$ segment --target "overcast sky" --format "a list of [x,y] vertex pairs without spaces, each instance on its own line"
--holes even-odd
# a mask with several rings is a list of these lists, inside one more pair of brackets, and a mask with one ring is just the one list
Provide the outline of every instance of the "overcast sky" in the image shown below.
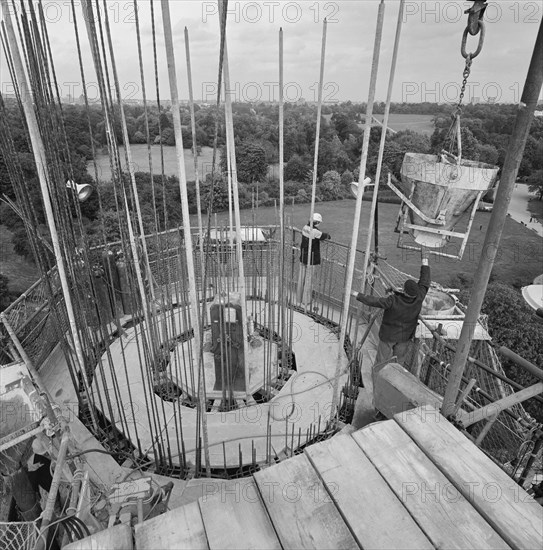
[[[286,98],[293,101],[302,97],[309,101],[316,100],[324,17],[328,19],[323,99],[328,103],[346,100],[366,101],[367,97],[379,1],[374,0],[324,1],[229,1],[227,32],[231,87],[238,101],[277,100],[278,64],[278,33],[282,26],[284,33],[284,73]],[[460,53],[460,44],[467,17],[463,12],[472,2],[440,1],[406,1],[401,41],[393,95],[393,101],[455,102],[458,98],[464,63]],[[490,96],[501,102],[518,102],[543,12],[543,1],[490,2],[486,14],[486,36],[482,52],[473,62],[466,95],[467,101],[475,97],[485,102]],[[183,31],[186,25],[189,32],[195,99],[211,102],[215,99],[219,50],[219,20],[216,1],[170,0],[180,98],[188,98],[186,63]],[[61,94],[80,96],[82,89],[72,14],[69,0],[44,1],[45,12]],[[126,100],[142,98],[133,1],[107,1],[119,80]],[[387,0],[385,4],[385,15],[376,99],[385,101],[400,0]],[[156,99],[152,41],[152,28],[149,1],[138,1],[146,90],[148,98]],[[155,0],[160,95],[164,100],[170,97],[166,64],[160,1]],[[84,57],[84,67],[89,99],[97,99],[96,78],[89,52],[88,43],[80,2],[75,1]],[[0,77],[3,93],[13,92],[2,51]],[[473,51],[477,41],[470,37],[467,50]]]

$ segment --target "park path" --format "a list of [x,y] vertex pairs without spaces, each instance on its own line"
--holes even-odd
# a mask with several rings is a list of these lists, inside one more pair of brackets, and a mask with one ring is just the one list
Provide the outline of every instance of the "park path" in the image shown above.
[[537,200],[534,194],[529,193],[527,185],[517,183],[514,188],[508,210],[508,214],[516,221],[522,223],[530,229],[534,230],[539,236],[543,237],[543,220],[534,218],[528,210],[528,204],[529,200]]

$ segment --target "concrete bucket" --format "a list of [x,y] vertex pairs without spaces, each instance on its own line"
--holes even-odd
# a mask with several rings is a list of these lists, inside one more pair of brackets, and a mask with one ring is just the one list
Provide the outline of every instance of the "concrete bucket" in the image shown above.
[[400,194],[408,208],[415,240],[418,244],[432,248],[440,248],[444,246],[448,235],[459,236],[452,231],[469,207],[473,207],[470,225],[478,202],[482,195],[495,184],[499,167],[475,161],[462,160],[460,165],[448,162],[443,156],[413,153],[406,153],[403,161],[401,173],[402,179]]

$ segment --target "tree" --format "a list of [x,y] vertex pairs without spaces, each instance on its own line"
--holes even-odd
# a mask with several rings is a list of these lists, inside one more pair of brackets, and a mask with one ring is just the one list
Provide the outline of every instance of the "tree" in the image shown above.
[[541,201],[543,198],[543,168],[534,172],[528,177],[527,182],[529,185],[529,191],[536,194],[537,198]]
[[345,170],[341,175],[341,183],[346,189],[350,188],[350,184],[354,181],[354,177],[353,173],[349,170]]
[[166,128],[171,128],[172,126],[170,119],[173,116],[169,113],[167,114],[163,112],[160,115],[160,125],[163,132]]
[[173,146],[175,145],[175,135],[173,129],[170,127],[168,127],[162,130],[162,142],[164,145]]
[[132,139],[133,143],[138,144],[143,144],[147,142],[145,135],[140,131],[136,131],[134,134]]
[[331,140],[320,139],[319,146],[318,169],[318,175],[321,176],[325,173],[331,170],[343,171],[351,168],[351,161],[348,155],[345,151],[338,137],[334,136]]
[[13,234],[12,239],[13,249],[15,253],[23,257],[29,261],[34,262],[33,252],[27,236],[26,230],[23,228],[16,230]]
[[529,177],[533,171],[536,171],[543,168],[543,138],[537,141],[531,134],[527,139],[525,149],[519,169],[518,175],[525,178]]
[[362,130],[355,121],[352,116],[350,116],[348,112],[337,112],[332,115],[331,120],[334,125],[335,129],[340,140],[343,141],[349,137],[349,135],[358,135],[362,133]]
[[[237,175],[238,181],[247,184],[251,184],[255,182],[264,182],[268,171],[268,164],[265,151],[263,147],[253,142],[244,142],[236,147],[236,157]],[[221,165],[224,173],[226,173],[226,154],[221,154]]]
[[92,228],[89,232],[90,241],[92,245],[102,244],[102,228],[103,226],[104,235],[106,242],[115,242],[121,240],[121,231],[119,223],[119,213],[115,210],[100,210],[97,220],[93,223]]
[[[519,291],[507,285],[500,283],[492,283],[488,285],[481,311],[488,314],[488,321],[489,331],[495,343],[507,347],[528,361],[536,365],[543,365],[543,334],[540,323],[536,320],[535,313],[524,301]],[[513,380],[525,387],[534,384],[537,380],[526,371],[508,360],[504,360],[503,365],[506,375]],[[543,409],[535,403],[528,401],[523,405],[539,422],[543,422]]]
[[307,179],[307,175],[311,168],[310,164],[298,155],[293,155],[291,159],[287,163],[285,167],[285,173],[284,171],[285,180],[291,180],[299,182],[303,182]]
[[228,209],[228,188],[227,181],[221,175],[216,175],[212,184],[211,174],[207,174],[205,182],[202,182],[201,188],[202,206],[203,210],[207,212],[211,209],[211,212],[223,211]]
[[7,276],[0,274],[0,311],[4,310],[8,307],[11,302],[11,293],[9,290],[9,280]]
[[[479,142],[468,127],[462,127],[461,130],[462,152],[462,158],[469,160],[478,161],[479,159]],[[431,145],[432,149],[436,154],[440,153],[443,148],[454,154],[457,154],[457,143],[455,142],[453,150],[451,152],[451,145],[449,128],[436,128],[431,139]]]
[[0,219],[2,224],[6,226],[9,230],[13,232],[17,229],[24,229],[24,222],[19,216],[8,204],[4,202],[0,202]]
[[341,181],[341,178],[338,172],[332,170],[325,173],[320,184],[320,188],[322,195],[322,199],[326,201],[332,200],[336,200],[343,197]]
[[499,157],[499,153],[497,149],[494,145],[486,144],[479,144],[478,149],[479,161],[485,163],[492,165],[497,165]]

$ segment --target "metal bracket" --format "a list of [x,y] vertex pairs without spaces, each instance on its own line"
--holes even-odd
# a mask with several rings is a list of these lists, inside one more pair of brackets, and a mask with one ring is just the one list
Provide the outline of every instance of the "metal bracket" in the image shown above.
[[438,217],[434,219],[427,216],[417,207],[413,203],[410,199],[405,196],[399,189],[394,186],[390,180],[386,183],[399,197],[404,203],[426,222],[435,225],[445,225],[444,215],[446,211],[441,211]]
[[467,25],[469,34],[475,36],[479,31],[479,23],[482,22],[485,10],[486,10],[487,6],[486,0],[473,0],[473,5],[463,13],[468,14],[468,21]]
[[[465,233],[463,233],[436,228],[431,228],[407,223],[407,209],[402,213],[400,210],[399,234],[397,244],[398,248],[421,251],[422,247],[404,243],[404,228],[411,230],[415,229],[461,239],[460,248],[457,255],[440,252],[440,249],[434,250],[427,248],[424,249],[430,254],[441,257],[446,257],[454,259],[462,259],[463,254],[470,234],[473,221],[479,202],[482,196],[486,191],[480,191],[474,201],[469,220]],[[399,208],[404,208],[404,204]]]

